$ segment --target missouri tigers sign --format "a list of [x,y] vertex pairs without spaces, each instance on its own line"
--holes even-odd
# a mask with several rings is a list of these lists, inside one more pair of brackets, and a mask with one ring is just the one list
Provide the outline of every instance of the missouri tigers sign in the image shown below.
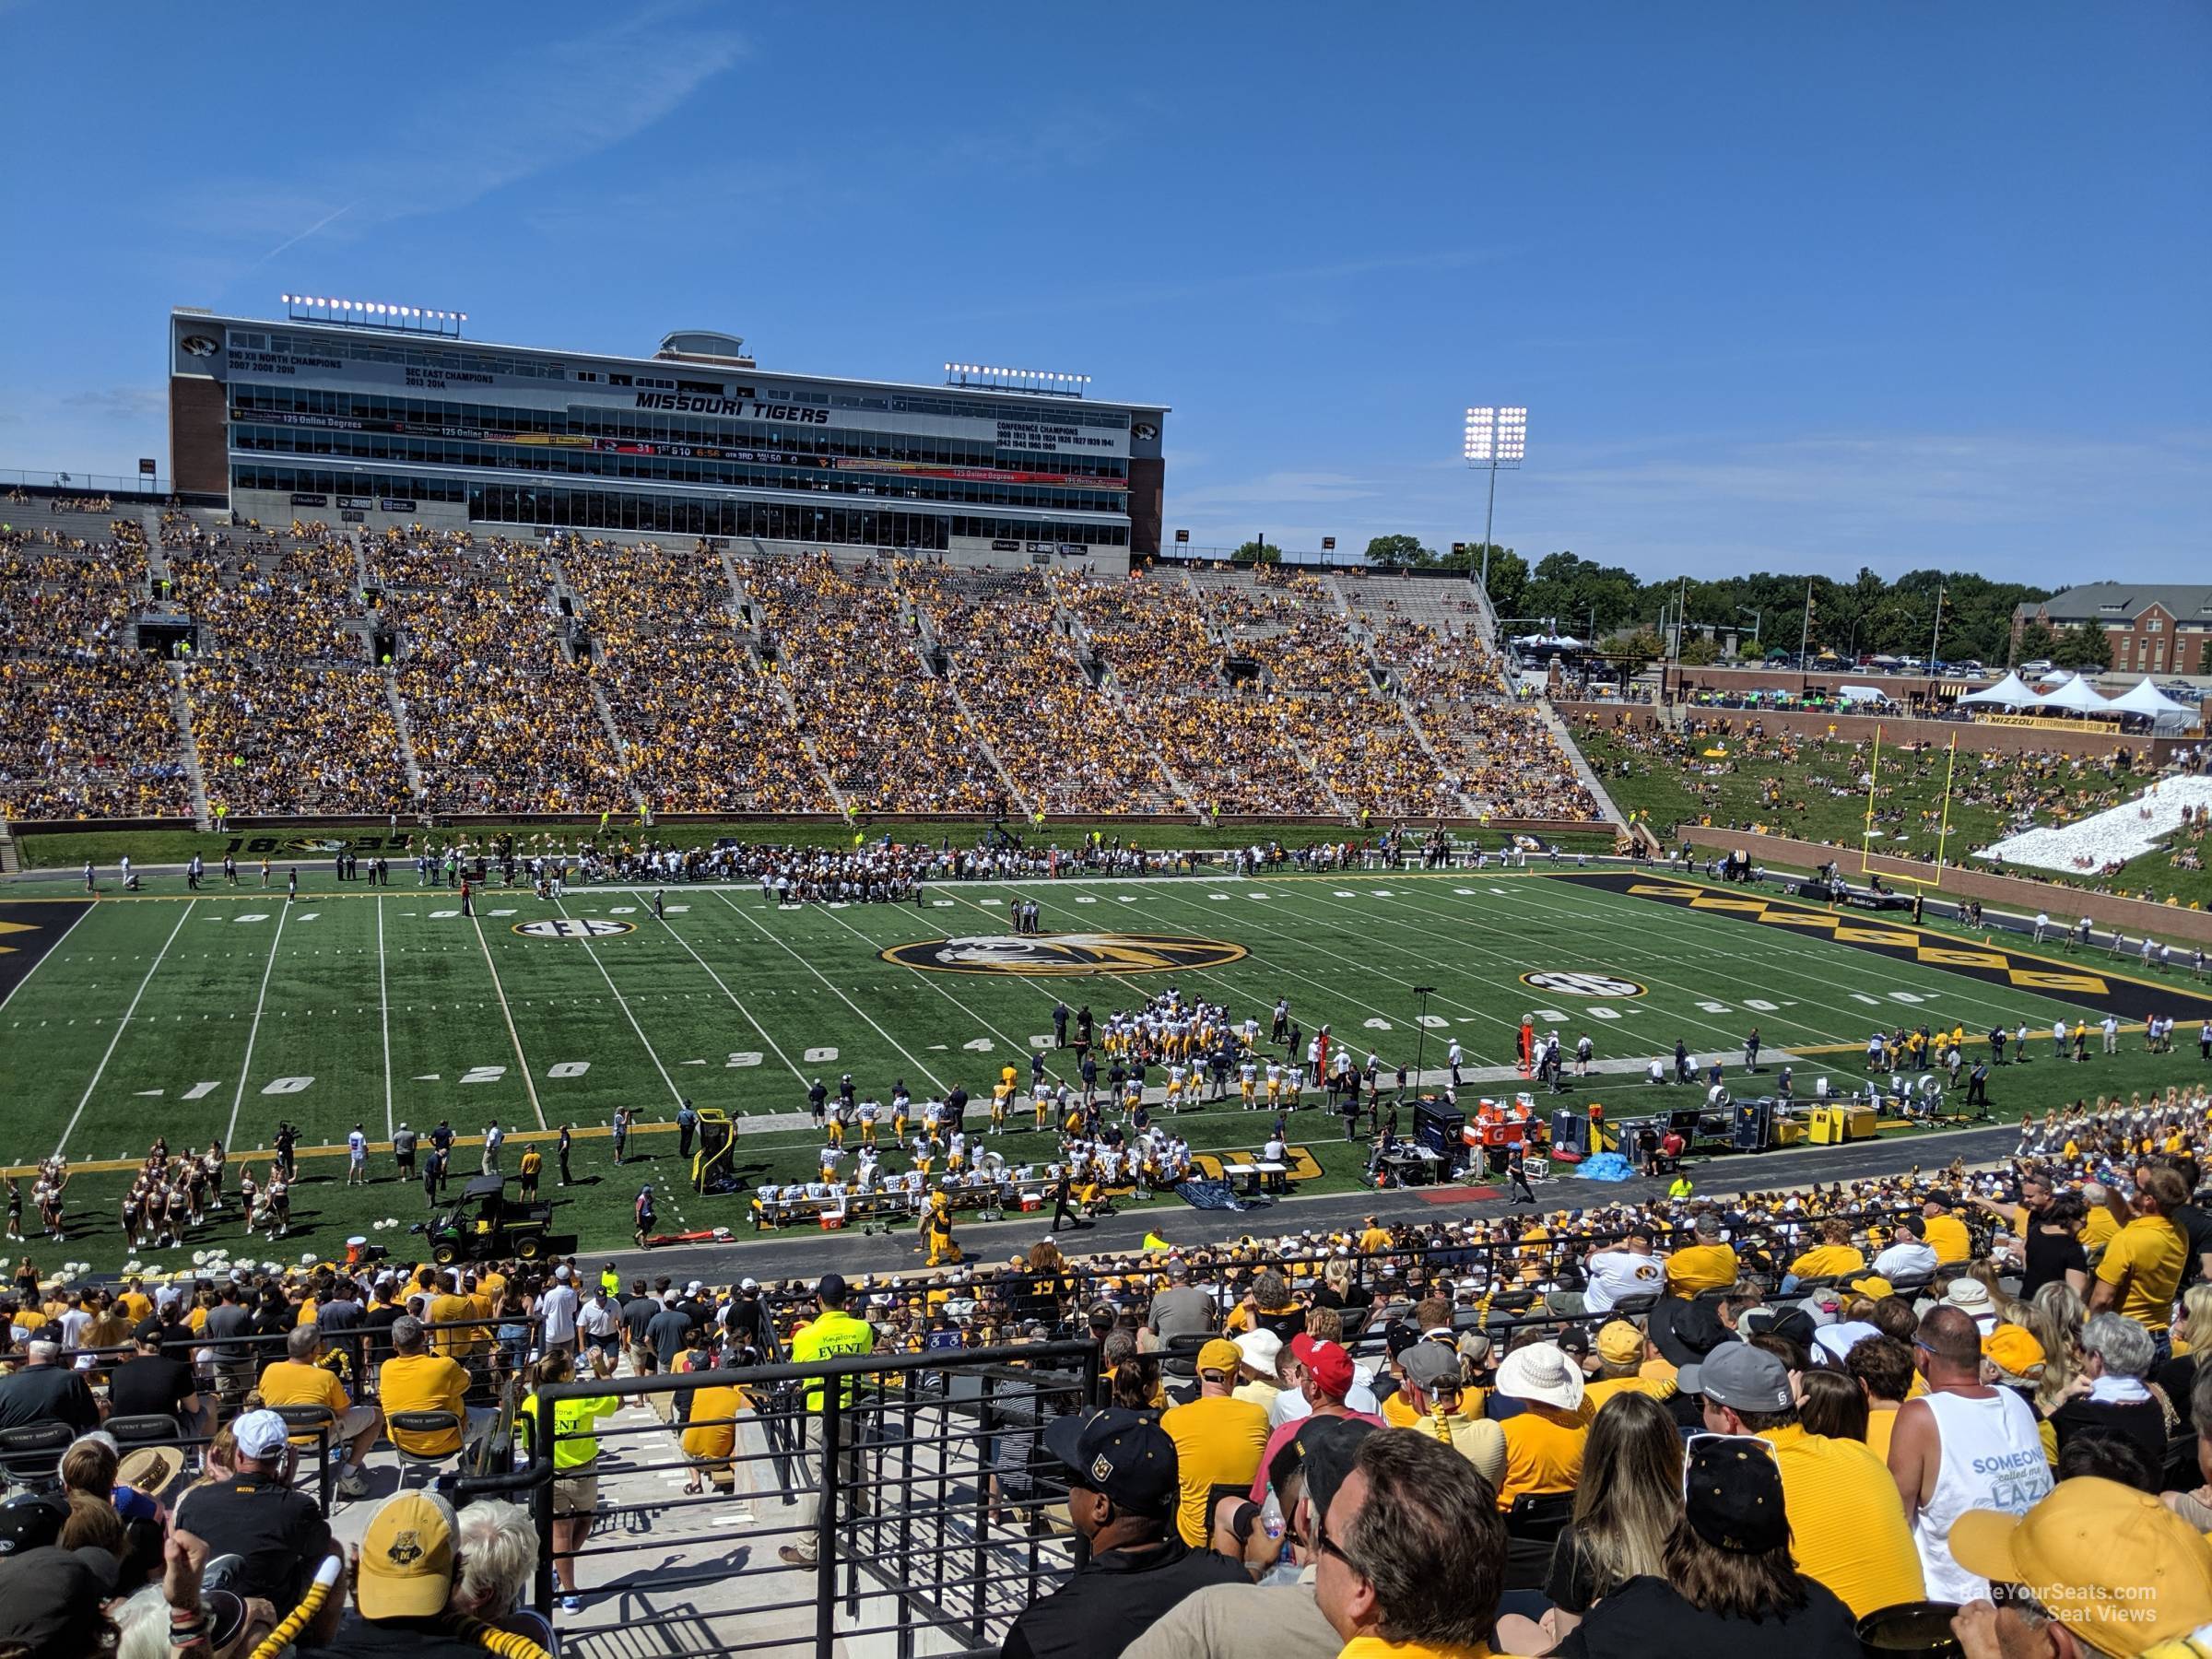
[[1568,998],[1593,1001],[1610,1001],[1644,996],[1647,988],[1638,982],[1600,973],[1571,971],[1539,971],[1519,976],[1524,984]]
[[1235,961],[1248,955],[1244,947],[1219,941],[1182,936],[1100,933],[1071,933],[1045,935],[973,935],[931,940],[891,947],[879,953],[884,960],[916,969],[935,971],[1041,976],[1112,974],[1204,970]]

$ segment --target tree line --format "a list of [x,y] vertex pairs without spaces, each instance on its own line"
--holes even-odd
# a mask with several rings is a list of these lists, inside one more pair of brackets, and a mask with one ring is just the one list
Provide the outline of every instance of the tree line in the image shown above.
[[[1912,571],[1890,581],[1865,568],[1847,582],[1822,575],[1762,572],[1713,580],[1673,578],[1647,582],[1629,570],[1561,550],[1531,564],[1510,547],[1489,549],[1488,584],[1492,605],[1510,633],[1543,628],[1659,654],[1662,627],[1680,619],[1688,624],[1682,649],[1685,661],[1718,655],[1717,634],[1735,629],[1742,657],[1771,651],[1827,650],[1842,656],[1893,654],[2003,665],[2012,661],[2011,627],[2014,607],[2049,597],[2049,590],[1960,571]],[[2047,658],[2063,666],[2109,666],[2109,646],[2099,629],[2084,627],[2058,633],[2033,622],[2023,632],[2019,661]],[[1390,569],[1476,569],[1482,563],[1482,545],[1468,542],[1441,556],[1409,535],[1375,536],[1366,550],[1370,564]]]

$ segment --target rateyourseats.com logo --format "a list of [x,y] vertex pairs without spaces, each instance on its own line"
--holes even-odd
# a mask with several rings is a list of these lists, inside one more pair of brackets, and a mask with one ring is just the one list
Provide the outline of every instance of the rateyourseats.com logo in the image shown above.
[[1234,962],[1248,954],[1244,947],[1221,941],[1181,936],[1099,933],[1077,933],[1048,935],[975,935],[937,939],[894,947],[879,953],[883,960],[933,971],[1049,976],[1130,973],[1203,970]]

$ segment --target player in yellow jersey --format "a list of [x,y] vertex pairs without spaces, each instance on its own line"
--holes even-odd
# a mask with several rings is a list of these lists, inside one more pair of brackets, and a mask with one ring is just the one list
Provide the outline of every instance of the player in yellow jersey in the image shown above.
[[844,1145],[844,1125],[837,1115],[831,1114],[826,1120],[825,1126],[829,1146],[833,1148],[842,1148]]
[[1013,1093],[1012,1089],[1003,1079],[993,1086],[990,1112],[993,1133],[999,1133],[1005,1128]]

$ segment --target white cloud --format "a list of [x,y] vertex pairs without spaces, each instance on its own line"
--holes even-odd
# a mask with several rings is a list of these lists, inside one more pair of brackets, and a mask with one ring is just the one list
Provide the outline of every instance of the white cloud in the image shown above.
[[661,5],[581,36],[527,46],[493,60],[453,60],[410,101],[386,101],[372,134],[342,145],[337,159],[300,176],[218,181],[180,194],[177,212],[196,236],[220,236],[253,245],[259,265],[319,234],[351,240],[403,218],[462,208],[496,191],[559,171],[652,127],[741,58],[746,45],[736,31],[690,18],[695,6]]
[[161,418],[168,408],[165,390],[159,385],[124,385],[80,392],[66,395],[61,401],[65,406],[104,418],[141,421]]

